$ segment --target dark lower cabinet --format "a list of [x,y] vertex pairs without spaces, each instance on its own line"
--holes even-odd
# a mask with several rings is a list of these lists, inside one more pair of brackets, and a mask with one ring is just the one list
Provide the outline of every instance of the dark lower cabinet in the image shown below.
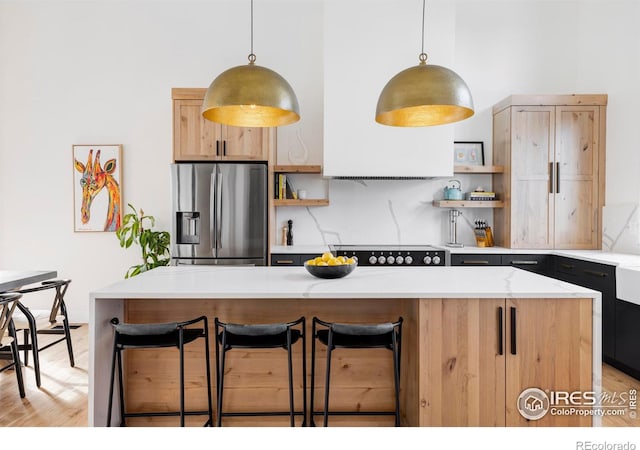
[[510,254],[501,256],[501,265],[506,266],[511,266],[543,275],[551,276],[553,271],[553,260],[552,255],[542,254]]
[[552,255],[542,254],[484,254],[471,253],[467,254],[451,254],[451,266],[512,266],[525,270],[545,275],[549,275],[553,268],[552,259]]
[[616,320],[615,333],[615,361],[614,365],[637,379],[640,379],[640,306],[623,300],[617,299],[615,309]]
[[616,361],[616,293],[615,266],[559,256],[555,256],[555,271],[554,278],[584,287],[602,292],[602,351],[603,361],[612,364]]
[[320,256],[317,254],[291,254],[287,253],[283,254],[275,254],[275,253],[271,255],[271,266],[303,266],[304,262],[317,256]]
[[297,266],[301,265],[300,262],[300,255],[296,254],[271,254],[271,266]]
[[616,293],[615,266],[559,256],[554,257],[554,273],[548,276],[564,281],[601,292],[602,296],[602,355],[603,361],[613,365],[616,361],[615,346],[616,338],[615,334],[616,326]]
[[478,254],[472,253],[470,254],[451,254],[451,266],[501,266],[501,254]]

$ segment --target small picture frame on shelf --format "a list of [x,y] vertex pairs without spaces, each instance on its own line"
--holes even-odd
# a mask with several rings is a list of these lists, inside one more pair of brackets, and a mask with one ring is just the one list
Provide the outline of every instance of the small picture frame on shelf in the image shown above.
[[484,146],[482,141],[478,142],[472,141],[456,141],[454,144],[454,165],[461,165],[480,166],[484,165]]

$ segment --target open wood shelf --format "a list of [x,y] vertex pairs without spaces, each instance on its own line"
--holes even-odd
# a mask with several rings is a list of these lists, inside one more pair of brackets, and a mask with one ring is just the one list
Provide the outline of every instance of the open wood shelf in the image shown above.
[[500,165],[484,165],[480,166],[462,165],[455,165],[454,168],[454,173],[468,173],[483,174],[504,173],[504,166]]
[[329,206],[329,199],[274,199],[274,206],[278,207],[279,206]]
[[[274,175],[277,181],[278,174],[322,174],[322,165],[274,165],[273,168]],[[284,199],[281,199],[275,198],[272,205],[276,207],[287,206],[329,206],[329,198],[297,199],[288,198]]]
[[320,165],[274,165],[274,172],[281,173],[287,172],[288,173],[309,173],[320,174],[322,170]]
[[433,201],[433,205],[437,207],[447,207],[454,208],[452,207],[467,208],[504,208],[504,201],[499,200],[491,201],[484,201],[462,200],[437,200]]

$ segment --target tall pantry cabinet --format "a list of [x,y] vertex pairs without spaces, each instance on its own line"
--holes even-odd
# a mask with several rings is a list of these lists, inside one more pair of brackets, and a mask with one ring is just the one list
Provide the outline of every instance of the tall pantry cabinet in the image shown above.
[[504,173],[492,175],[495,192],[504,192],[505,207],[494,211],[496,245],[512,248],[569,249],[601,249],[602,221],[602,208],[604,204],[606,107],[607,95],[513,95],[493,106],[493,164],[505,166]]

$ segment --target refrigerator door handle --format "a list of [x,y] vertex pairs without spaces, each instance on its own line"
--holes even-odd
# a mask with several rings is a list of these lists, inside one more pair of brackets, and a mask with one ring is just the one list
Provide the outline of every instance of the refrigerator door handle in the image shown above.
[[216,166],[217,175],[216,173],[217,181],[216,179],[217,189],[215,190],[216,194],[216,237],[215,246],[216,250],[222,248],[222,234],[223,212],[222,198],[223,180],[222,172],[220,170],[218,166]]
[[[213,257],[217,257],[216,246],[217,246],[215,228],[216,220],[215,216],[216,200],[215,196],[210,196],[212,204],[209,206],[210,218],[209,224],[209,228],[211,247],[211,252]],[[216,182],[216,169],[214,169],[211,174],[210,179],[210,194],[213,194],[215,192]]]

